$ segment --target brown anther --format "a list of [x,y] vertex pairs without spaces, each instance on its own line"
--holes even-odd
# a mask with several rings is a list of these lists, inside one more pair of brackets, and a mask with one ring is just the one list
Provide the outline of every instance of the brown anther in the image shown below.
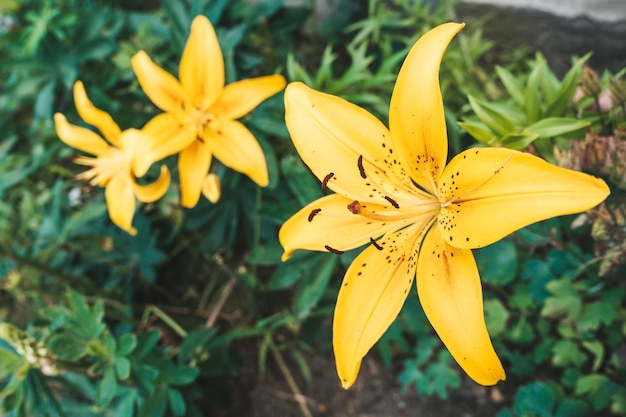
[[363,166],[363,155],[359,155],[357,163],[361,177],[364,179],[368,178],[367,177]]
[[376,249],[380,251],[383,250],[383,247],[378,244],[374,239],[370,237],[370,241],[371,243]]
[[308,222],[311,222],[315,216],[316,215],[323,210],[320,208],[314,208],[310,213],[308,217]]
[[344,252],[344,251],[333,248],[327,245],[324,245],[325,249],[331,253],[338,255],[342,255]]
[[359,214],[360,210],[361,212],[361,207],[359,201],[355,200],[354,201],[347,205],[348,210],[354,214]]
[[331,173],[327,174],[324,178],[321,184],[321,188],[324,189],[326,188],[329,181],[329,180],[333,178],[334,174],[332,171]]
[[394,208],[399,209],[400,207],[396,201],[390,197],[386,196],[384,196],[384,200],[385,198]]

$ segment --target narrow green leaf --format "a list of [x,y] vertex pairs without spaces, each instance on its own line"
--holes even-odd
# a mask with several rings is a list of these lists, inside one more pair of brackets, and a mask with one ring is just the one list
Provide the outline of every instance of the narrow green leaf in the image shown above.
[[96,404],[100,407],[104,408],[108,405],[115,395],[117,391],[117,382],[116,378],[115,373],[112,367],[108,367],[104,372],[103,377],[98,386],[96,397]]
[[499,145],[499,141],[497,136],[489,130],[483,124],[479,124],[474,122],[469,122],[458,122],[458,125],[466,131],[473,137],[478,141],[486,145],[495,146]]
[[307,273],[301,282],[296,293],[293,306],[295,318],[302,318],[307,315],[322,296],[328,285],[329,280],[332,276],[339,259],[336,255],[327,255],[308,273]]
[[531,125],[524,129],[523,133],[537,135],[541,138],[550,138],[567,134],[587,127],[591,124],[587,121],[578,119],[561,117],[552,117],[543,119]]
[[496,66],[495,70],[506,90],[510,95],[515,102],[517,104],[521,107],[524,103],[525,99],[523,83],[519,80],[509,71],[503,67],[499,66]]
[[508,120],[505,116],[488,103],[475,98],[471,96],[468,96],[469,101],[473,111],[480,120],[487,126],[498,134],[503,135],[515,133],[516,129],[512,122]]
[[506,135],[501,139],[502,145],[508,148],[521,151],[532,143],[539,138],[539,135],[532,133],[534,134],[518,134]]
[[539,79],[541,70],[539,66],[535,66],[531,72],[528,79],[524,95],[525,95],[524,104],[524,110],[528,124],[532,124],[539,120],[541,112],[541,100],[539,88],[540,81]]

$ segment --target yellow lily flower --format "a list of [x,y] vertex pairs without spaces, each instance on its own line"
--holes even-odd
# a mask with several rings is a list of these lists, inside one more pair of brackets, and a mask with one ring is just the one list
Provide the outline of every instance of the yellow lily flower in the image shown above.
[[78,81],[74,84],[74,100],[79,115],[85,122],[98,128],[106,141],[93,131],[86,128],[70,124],[62,113],[55,113],[54,118],[56,131],[60,139],[69,146],[96,156],[94,157],[78,157],[75,162],[92,168],[78,175],[80,180],[89,180],[91,185],[105,187],[105,197],[110,217],[113,223],[134,236],[138,231],[131,225],[135,210],[135,197],[143,202],[153,202],[162,197],[167,190],[170,180],[170,174],[166,166],[162,166],[159,178],[151,185],[139,185],[135,180],[132,168],[133,161],[137,159],[141,160],[141,155],[137,156],[136,150],[137,146],[151,139],[138,130],[132,129],[122,131],[109,114],[95,107],[88,98],[82,82]]
[[[137,160],[136,170],[139,174],[146,169],[145,164],[179,152],[178,166],[181,184],[181,205],[194,208],[206,183],[214,184],[217,177],[206,178],[213,156],[229,167],[246,175],[261,187],[268,186],[268,173],[263,151],[253,135],[243,124],[235,120],[244,116],[264,100],[282,90],[286,84],[283,76],[274,75],[239,81],[224,86],[224,66],[222,54],[214,29],[206,17],[198,16],[192,22],[191,31],[180,61],[179,70],[180,81],[156,65],[143,50],[139,52],[132,58],[132,64],[141,87],[154,104],[165,112],[152,119],[142,130],[154,138],[143,152],[147,158],[142,161]],[[219,200],[219,186],[211,188],[211,201]]]
[[300,83],[290,83],[285,92],[286,122],[295,146],[304,161],[325,186],[337,193],[316,200],[291,217],[280,229],[279,238],[285,250],[283,260],[288,259],[296,248],[340,253],[369,243],[347,270],[336,303],[333,326],[333,344],[338,374],[344,388],[349,388],[356,380],[362,359],[398,315],[415,277],[419,299],[428,319],[454,358],[471,378],[482,385],[492,385],[505,378],[505,372],[489,338],[484,319],[481,284],[472,249],[486,246],[527,225],[548,218],[587,210],[603,201],[610,192],[603,180],[584,174],[556,167],[534,156],[504,148],[479,148],[465,150],[446,164],[448,149],[446,128],[438,72],[443,53],[463,24],[445,23],[428,32],[411,49],[399,73],[390,104],[389,129],[368,112],[342,99],[315,91]]

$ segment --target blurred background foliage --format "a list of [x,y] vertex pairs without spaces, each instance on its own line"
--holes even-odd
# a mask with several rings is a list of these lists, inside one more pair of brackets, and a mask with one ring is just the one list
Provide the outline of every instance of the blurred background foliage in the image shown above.
[[[321,353],[332,367],[331,332],[332,310],[343,272],[358,251],[341,254],[302,252],[283,264],[276,231],[289,216],[324,192],[293,149],[283,119],[282,93],[266,101],[244,120],[261,144],[267,158],[271,185],[258,190],[249,179],[220,165],[216,171],[222,182],[222,198],[215,206],[204,199],[191,210],[181,209],[175,187],[159,202],[142,205],[134,217],[138,235],[131,237],[110,223],[102,191],[76,179],[75,152],[56,138],[51,115],[58,111],[77,121],[70,90],[75,80],[82,80],[95,104],[110,113],[123,128],[143,126],[158,111],[141,92],[129,62],[141,48],[174,75],[194,15],[205,14],[215,26],[224,53],[227,82],[278,72],[361,105],[385,121],[396,74],[408,49],[420,35],[440,23],[456,19],[452,2],[404,0],[358,2],[338,1],[327,19],[319,19],[316,2],[220,0],[106,1],[93,0],[1,0],[0,13],[0,411],[7,416],[202,416],[216,407],[227,407],[243,371],[262,381],[268,366],[277,367],[295,396],[316,383],[307,358]],[[623,73],[596,72],[586,64],[587,57],[573,57],[570,72],[556,77],[543,57],[520,50],[498,58],[490,55],[492,43],[482,38],[481,28],[488,20],[465,29],[452,44],[443,61],[441,79],[453,155],[470,146],[505,146],[530,151],[560,165],[604,177],[614,192],[606,203],[588,213],[541,222],[476,253],[483,281],[487,324],[509,378],[498,386],[498,417],[626,415],[626,310],[624,189],[626,185],[626,85]],[[414,294],[372,355],[393,370],[402,389],[445,399],[466,380],[428,324]],[[300,402],[300,415],[312,415],[306,403]],[[165,161],[175,173],[174,159]]]

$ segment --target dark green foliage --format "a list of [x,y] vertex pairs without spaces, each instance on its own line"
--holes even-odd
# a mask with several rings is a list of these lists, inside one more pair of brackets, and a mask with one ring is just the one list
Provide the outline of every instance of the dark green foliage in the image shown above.
[[[71,95],[73,82],[82,79],[94,103],[111,114],[122,128],[140,127],[158,112],[138,86],[129,60],[141,48],[174,75],[194,16],[204,13],[216,27],[225,60],[227,82],[275,73],[354,102],[385,121],[396,75],[409,47],[422,34],[439,23],[453,19],[453,2],[406,0],[358,2],[340,0],[328,21],[316,22],[312,3],[294,7],[281,0],[263,0],[251,6],[243,0],[70,1],[3,1],[0,8],[7,20],[0,24],[0,294],[0,411],[7,416],[198,416],[229,398],[229,384],[244,369],[264,374],[270,366],[278,366],[286,380],[294,372],[310,385],[316,383],[307,358],[316,349],[332,361],[330,324],[341,277],[359,249],[340,255],[299,250],[285,263],[276,232],[285,219],[326,192],[294,151],[285,124],[282,92],[242,119],[261,144],[268,164],[269,186],[261,190],[244,176],[212,161],[223,190],[218,205],[202,199],[194,209],[181,209],[176,188],[156,203],[139,205],[134,221],[138,234],[132,237],[110,223],[102,190],[74,178],[83,168],[72,163],[77,153],[57,139],[51,116],[58,111],[80,124]],[[626,375],[624,358],[619,356],[626,338],[625,228],[623,209],[624,167],[608,157],[582,168],[609,179],[614,193],[606,207],[576,218],[568,217],[539,223],[475,253],[483,284],[486,323],[507,372],[507,381],[497,386],[504,397],[500,417],[567,417],[626,414]],[[565,79],[558,80],[539,54],[526,67],[505,61],[492,70],[481,63],[492,45],[482,37],[480,27],[467,27],[450,46],[442,65],[441,76],[452,154],[476,144],[456,122],[480,142],[522,149],[530,144],[546,159],[557,161],[553,145],[589,158],[598,144],[568,148],[587,125],[616,142],[624,122],[623,101],[617,100],[607,114],[588,109],[598,97],[583,97],[575,107],[571,102],[586,58],[575,60]],[[412,290],[399,317],[377,345],[377,357],[395,370],[402,388],[445,399],[466,380],[429,325]],[[622,94],[622,74],[600,76],[600,86]],[[176,158],[167,158],[166,163],[177,179]]]

